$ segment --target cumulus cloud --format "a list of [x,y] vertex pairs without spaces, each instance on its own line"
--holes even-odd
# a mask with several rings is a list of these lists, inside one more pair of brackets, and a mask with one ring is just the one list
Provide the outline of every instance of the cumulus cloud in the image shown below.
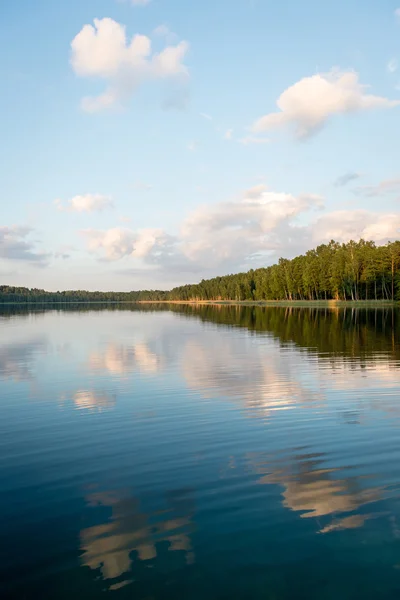
[[299,139],[304,139],[310,137],[323,127],[332,116],[342,114],[348,114],[366,110],[391,108],[399,105],[400,101],[373,95],[367,93],[367,86],[360,84],[357,72],[345,72],[334,69],[327,73],[304,78],[285,90],[277,100],[278,112],[270,113],[257,120],[253,125],[252,130],[257,133],[289,126],[294,129],[295,136]]
[[87,230],[83,232],[90,251],[98,255],[102,260],[117,261],[124,258],[137,259],[153,271],[168,272],[171,281],[175,272],[177,280],[184,272],[198,278],[237,271],[272,263],[282,256],[292,257],[307,250],[311,247],[334,239],[341,242],[361,238],[374,240],[379,244],[398,238],[400,230],[400,214],[375,212],[362,209],[325,212],[323,198],[315,194],[294,194],[269,190],[264,184],[258,184],[248,189],[236,199],[198,207],[183,220],[178,230],[178,234],[173,236],[160,229],[146,229],[138,231],[131,229],[114,228],[107,230]]
[[369,197],[376,197],[393,194],[400,194],[400,177],[395,179],[385,180],[374,186],[361,186],[354,189],[354,193],[358,195]]
[[172,237],[159,229],[144,229],[137,232],[130,229],[118,228],[112,228],[107,230],[99,230],[91,229],[83,230],[82,233],[87,239],[89,251],[99,254],[107,260],[113,261],[126,257],[140,258],[152,262],[157,253],[167,251],[168,247],[171,243]]
[[240,200],[219,203],[215,205],[201,207],[194,211],[184,222],[181,229],[181,250],[188,258],[203,265],[228,263],[232,261],[237,265],[242,261],[250,260],[260,254],[271,252],[282,246],[283,240],[287,241],[287,229],[291,223],[296,223],[296,218],[301,214],[319,207],[322,201],[321,197],[314,195],[304,195],[296,196],[286,193],[267,191],[264,186],[256,186],[247,191]]
[[399,237],[400,229],[400,214],[392,213],[381,214],[376,212],[358,209],[350,211],[347,210],[331,212],[322,216],[314,223],[308,227],[310,235],[310,239],[315,243],[324,242],[333,239],[340,242],[346,242],[352,239],[357,240],[361,239],[369,240],[373,240],[379,244],[383,244]]
[[81,101],[83,109],[89,112],[94,112],[126,103],[133,94],[146,82],[154,80],[168,80],[180,77],[187,77],[188,73],[187,67],[183,64],[188,48],[188,42],[182,41],[174,46],[166,46],[160,53],[153,53],[151,40],[148,36],[135,34],[130,41],[127,37],[125,27],[110,18],[94,19],[94,26],[86,24],[71,42],[71,62],[73,70],[78,76],[95,78],[106,81],[107,86],[104,92],[98,96],[85,98]]
[[110,197],[97,194],[76,195],[65,203],[59,199],[55,200],[54,203],[60,211],[77,212],[85,212],[89,213],[94,212],[100,212],[105,209],[113,207],[113,203]]
[[0,258],[11,260],[25,261],[38,266],[45,266],[50,258],[50,254],[37,251],[35,242],[28,238],[33,231],[30,227],[19,226],[9,227],[2,226],[0,229]]
[[334,184],[335,187],[342,187],[355,180],[359,178],[361,174],[354,172],[348,172],[337,178]]

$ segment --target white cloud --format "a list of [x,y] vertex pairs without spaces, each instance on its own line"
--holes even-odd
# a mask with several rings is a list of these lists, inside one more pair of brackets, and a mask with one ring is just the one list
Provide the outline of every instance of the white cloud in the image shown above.
[[397,71],[398,67],[398,62],[396,58],[391,58],[387,65],[387,71],[390,73],[394,73]]
[[269,143],[270,140],[268,138],[252,136],[247,136],[239,140],[240,143],[244,145],[257,144],[262,144]]
[[329,73],[316,75],[304,78],[285,90],[277,100],[278,112],[270,113],[262,117],[255,122],[252,128],[257,133],[288,126],[293,126],[296,138],[303,139],[309,137],[322,128],[333,115],[352,113],[367,110],[382,108],[392,108],[400,104],[398,100],[393,101],[386,98],[369,94],[366,91],[367,86],[360,84],[358,74],[351,71],[345,72],[333,69]]
[[322,204],[319,196],[305,195],[296,197],[291,194],[267,191],[264,185],[252,187],[239,201],[222,202],[212,206],[203,206],[193,212],[181,226],[181,250],[186,257],[204,266],[212,264],[222,264],[232,262],[238,268],[242,262],[262,253],[270,252],[283,245],[287,240],[286,230],[299,215],[315,208]]
[[87,230],[83,232],[87,240],[89,250],[103,259],[114,261],[124,258],[138,259],[146,265],[159,270],[160,274],[167,270],[172,280],[186,272],[197,278],[238,271],[273,263],[281,256],[292,257],[317,245],[334,239],[340,242],[361,238],[374,240],[380,244],[400,237],[400,214],[375,212],[362,209],[325,212],[322,198],[314,194],[303,194],[297,195],[269,190],[263,183],[247,189],[238,199],[198,207],[180,224],[178,236],[172,236],[160,229],[147,229],[136,231],[130,229],[114,228],[106,230]]
[[398,239],[400,230],[400,214],[380,214],[376,212],[357,209],[359,210],[350,210],[336,211],[323,215],[313,224],[309,226],[310,238],[313,242],[310,246],[316,243],[327,241],[333,239],[340,242],[346,242],[351,239],[358,240],[358,239],[373,240],[378,243],[385,243],[390,240]]
[[88,24],[84,26],[71,43],[71,62],[74,72],[81,77],[90,77],[104,80],[107,84],[106,90],[98,96],[83,98],[82,103],[83,109],[89,112],[94,112],[123,104],[134,94],[141,85],[148,81],[169,79],[188,75],[187,67],[183,63],[188,47],[188,43],[183,41],[174,46],[166,46],[160,53],[152,53],[151,39],[144,35],[135,34],[131,40],[127,39],[125,27],[110,18],[94,19],[94,26]]
[[229,140],[231,140],[233,136],[233,129],[229,129],[225,132],[224,139]]
[[400,8],[397,8],[394,13],[396,17],[400,19]]
[[198,145],[196,141],[192,141],[187,145],[187,149],[192,152],[193,152],[197,149]]
[[210,121],[212,120],[212,116],[208,115],[210,114],[204,113],[200,113],[200,116],[205,119]]
[[36,250],[36,242],[30,239],[29,236],[33,231],[30,227],[22,226],[14,226],[10,227],[4,226],[0,226],[0,258],[15,261],[23,261],[40,266],[45,266],[50,258],[50,254],[42,252]]
[[77,212],[100,212],[105,209],[113,207],[112,198],[98,194],[85,194],[83,195],[78,195],[68,200],[65,204],[59,199],[55,200],[54,203],[60,211]]
[[137,232],[130,229],[116,228],[112,228],[107,230],[97,230],[91,229],[83,230],[82,233],[87,239],[89,251],[99,254],[109,260],[118,260],[124,257],[129,257],[145,259],[151,261],[155,253],[161,249],[166,249],[172,238],[159,229],[144,229]]

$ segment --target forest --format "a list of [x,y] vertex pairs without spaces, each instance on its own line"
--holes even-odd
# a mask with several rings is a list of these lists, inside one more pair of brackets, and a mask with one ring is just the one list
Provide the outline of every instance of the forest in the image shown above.
[[80,290],[55,292],[4,285],[0,286],[0,303],[21,302],[33,303],[50,302],[64,303],[85,302],[197,301],[314,301],[323,300],[362,301],[379,300],[392,301],[400,299],[400,241],[390,242],[379,247],[372,241],[359,240],[342,243],[332,241],[328,244],[324,244],[292,259],[280,258],[276,264],[242,273],[220,276],[194,284],[177,287],[169,291],[161,290],[146,290],[126,292],[91,292]]

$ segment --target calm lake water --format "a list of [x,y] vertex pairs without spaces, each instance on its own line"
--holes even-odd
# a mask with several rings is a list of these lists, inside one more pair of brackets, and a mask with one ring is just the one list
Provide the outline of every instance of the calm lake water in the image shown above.
[[400,314],[392,309],[344,310],[230,307],[126,306],[54,310],[0,309],[0,598],[31,599],[129,598],[148,600],[175,599],[375,599],[400,598]]

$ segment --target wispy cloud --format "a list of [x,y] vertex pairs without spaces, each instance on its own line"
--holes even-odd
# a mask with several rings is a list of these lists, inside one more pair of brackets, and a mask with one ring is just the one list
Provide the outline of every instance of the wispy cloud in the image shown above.
[[211,121],[213,119],[211,115],[202,112],[201,114],[200,112],[200,116],[205,119]]
[[355,194],[362,196],[371,197],[376,197],[395,194],[400,194],[400,178],[394,178],[396,179],[384,180],[374,186],[362,186],[358,187],[353,190]]
[[177,34],[170,30],[168,26],[165,24],[161,24],[153,30],[153,35],[157,37],[163,38],[165,39],[167,43],[172,43],[176,41],[178,37]]
[[397,71],[398,67],[398,62],[396,58],[393,58],[389,60],[389,61],[386,68],[389,73],[394,73]]
[[143,7],[148,5],[149,3],[150,5],[151,0],[119,0],[117,1],[123,3],[126,2],[130,3],[133,6],[141,6]]
[[360,174],[355,172],[348,172],[338,177],[334,183],[335,188],[336,187],[343,187],[352,181],[356,180],[356,179],[360,178]]
[[232,140],[233,134],[233,129],[229,129],[225,132],[224,139],[227,140]]
[[147,191],[151,191],[149,190],[153,189],[153,185],[149,183],[141,181],[139,181],[134,184],[133,188],[136,190]]
[[245,137],[240,139],[239,142],[244,145],[259,144],[264,144],[269,143],[270,140],[268,138],[252,136],[247,136]]

